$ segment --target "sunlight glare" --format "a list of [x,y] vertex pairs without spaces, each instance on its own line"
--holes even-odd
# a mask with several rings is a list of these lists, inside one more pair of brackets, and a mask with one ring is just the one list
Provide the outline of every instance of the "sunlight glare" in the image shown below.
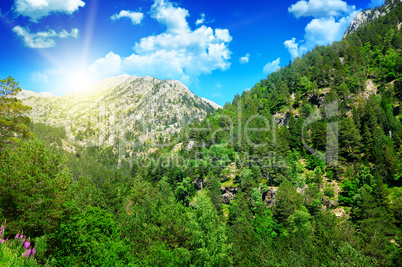
[[91,83],[91,75],[86,71],[70,71],[66,76],[66,85],[69,89],[69,91],[74,91],[86,89]]

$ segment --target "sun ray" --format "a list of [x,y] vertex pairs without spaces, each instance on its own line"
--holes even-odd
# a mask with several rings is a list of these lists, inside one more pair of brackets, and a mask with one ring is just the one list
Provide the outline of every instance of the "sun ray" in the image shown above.
[[98,9],[98,1],[96,0],[91,3],[91,7],[90,8],[89,13],[86,24],[85,31],[84,41],[82,53],[82,60],[81,65],[83,66],[87,64],[88,57],[91,45],[92,45],[92,40]]

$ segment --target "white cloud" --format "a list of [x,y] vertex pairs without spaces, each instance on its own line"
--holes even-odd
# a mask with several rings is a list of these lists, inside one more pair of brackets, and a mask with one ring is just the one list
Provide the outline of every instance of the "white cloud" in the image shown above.
[[241,57],[240,56],[239,62],[242,64],[247,64],[249,61],[250,55],[248,52],[245,56]]
[[205,14],[203,13],[201,14],[199,19],[197,19],[196,24],[197,25],[203,24],[205,21]]
[[167,27],[167,32],[172,33],[181,33],[189,31],[189,27],[186,18],[189,14],[187,10],[182,8],[173,6],[173,4],[167,1],[163,0],[156,0],[152,6],[151,11],[151,17],[155,19],[160,23]]
[[109,52],[106,56],[106,57],[98,59],[91,65],[90,70],[92,72],[102,77],[107,76],[120,74],[121,70],[122,60],[120,56],[113,53],[114,52]]
[[161,24],[166,26],[166,31],[158,35],[153,35],[143,38],[133,46],[134,53],[126,57],[111,52],[103,58],[96,60],[90,67],[91,71],[101,77],[104,77],[123,73],[134,74],[140,76],[150,75],[161,79],[165,78],[178,79],[184,83],[188,84],[201,75],[210,73],[216,69],[225,70],[231,66],[229,61],[231,53],[228,46],[232,39],[227,29],[213,29],[203,25],[194,30],[190,29],[186,19],[189,14],[187,10],[180,7],[175,6],[171,3],[163,0],[156,0],[151,9],[150,15]]
[[277,59],[273,61],[268,63],[264,66],[263,71],[265,74],[269,74],[276,71],[281,68],[280,67],[279,65],[280,63],[280,58],[277,58]]
[[135,25],[140,24],[144,16],[143,13],[139,12],[134,12],[127,10],[121,10],[119,14],[115,14],[111,16],[112,21],[113,20],[117,20],[123,18],[128,18],[132,21],[133,25]]
[[59,12],[60,13],[65,13],[71,15],[81,7],[85,7],[85,3],[81,0],[15,0],[14,10],[19,14],[24,16],[29,17],[32,22],[38,22],[38,19],[48,16],[51,13]]
[[18,36],[22,37],[24,42],[25,46],[32,48],[50,48],[55,46],[56,44],[53,38],[67,38],[69,37],[78,38],[78,34],[79,32],[77,28],[72,29],[70,33],[65,30],[63,30],[58,33],[51,29],[45,32],[30,33],[29,28],[24,28],[20,26],[17,26],[12,29]]
[[[302,0],[291,6],[288,11],[297,17],[306,16],[311,16],[315,17],[306,25],[305,31],[304,40],[296,42],[296,38],[293,38],[284,42],[284,46],[288,49],[292,59],[298,57],[314,48],[317,45],[324,45],[331,44],[335,41],[340,41],[343,35],[350,23],[358,13],[354,6],[348,6],[347,3],[340,0],[311,0],[308,2]],[[341,15],[344,15],[338,19],[337,17]]]
[[328,18],[313,19],[305,28],[305,37],[306,43],[305,45],[307,49],[312,49],[316,45],[326,45],[338,40],[341,40],[344,33],[357,13],[357,11],[351,13],[351,15],[344,17],[337,21],[336,21],[334,17]]
[[356,8],[353,6],[349,6],[346,2],[339,0],[310,0],[308,1],[302,0],[292,5],[288,8],[288,12],[292,14],[297,18],[302,17],[307,17],[311,16],[317,18],[339,17],[345,14],[348,14]]
[[301,56],[302,52],[299,47],[299,45],[296,41],[296,38],[292,38],[291,40],[288,40],[284,42],[284,45],[288,50],[290,54],[292,59],[296,58],[297,57]]

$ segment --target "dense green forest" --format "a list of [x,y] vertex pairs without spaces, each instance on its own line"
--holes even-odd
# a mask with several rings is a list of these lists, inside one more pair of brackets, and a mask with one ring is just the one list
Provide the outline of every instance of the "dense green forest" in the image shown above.
[[[389,12],[330,46],[319,46],[258,83],[200,122],[188,125],[164,147],[151,154],[120,163],[115,147],[102,147],[62,149],[66,134],[64,129],[31,123],[25,115],[29,108],[13,97],[3,97],[18,93],[19,86],[11,77],[1,81],[0,108],[0,219],[3,223],[0,234],[0,266],[33,266],[41,265],[56,266],[375,266],[401,266],[402,262],[402,101],[402,3]],[[333,126],[337,127],[338,158],[332,162],[328,155],[329,134]],[[327,108],[336,102],[336,117]]]

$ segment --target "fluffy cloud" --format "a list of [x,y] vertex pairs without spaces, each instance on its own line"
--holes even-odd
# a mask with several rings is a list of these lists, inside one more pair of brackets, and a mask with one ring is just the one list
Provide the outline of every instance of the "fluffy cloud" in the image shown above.
[[[339,41],[355,16],[359,12],[355,10],[355,6],[348,6],[347,3],[339,0],[311,0],[308,2],[302,0],[291,6],[288,10],[291,13],[297,18],[303,16],[311,16],[315,17],[306,25],[304,38],[305,39],[297,42],[295,38],[285,41],[284,45],[288,50],[291,55],[292,59],[299,57],[303,54],[312,49],[317,45],[325,45],[330,44],[335,41]],[[337,17],[341,15],[344,15],[338,19]]]
[[30,33],[30,31],[28,28],[24,28],[20,26],[17,26],[12,29],[18,36],[22,37],[24,42],[25,46],[32,48],[50,48],[55,46],[56,44],[53,38],[66,38],[70,37],[77,38],[79,32],[77,28],[72,29],[70,33],[64,30],[63,30],[58,33],[51,29],[45,32]]
[[[302,54],[301,48],[300,48],[298,43],[296,42],[296,38],[292,38],[291,40],[288,40],[284,42],[284,45],[288,50],[290,54],[292,59],[296,58],[297,57],[301,55],[299,54]],[[302,47],[303,49],[305,48],[303,47]]]
[[241,57],[240,56],[239,62],[242,64],[247,64],[249,61],[250,55],[248,52],[245,56]]
[[205,15],[203,12],[198,20],[197,18],[196,25],[198,25],[203,24],[205,21]]
[[280,58],[277,58],[277,59],[273,61],[268,63],[264,66],[263,71],[265,74],[269,74],[276,71],[281,68],[280,67],[279,65],[280,63]]
[[154,35],[143,38],[133,46],[134,52],[131,56],[123,57],[111,52],[103,58],[97,60],[91,65],[90,70],[99,76],[104,77],[124,73],[134,74],[139,76],[150,75],[160,78],[171,78],[180,80],[184,83],[188,84],[202,74],[208,74],[217,69],[226,70],[231,66],[229,61],[231,53],[228,46],[232,39],[227,29],[213,29],[204,25],[192,31],[187,22],[186,18],[189,14],[187,10],[180,7],[175,6],[171,3],[163,0],[156,0],[151,9],[150,16],[166,27],[166,31],[158,35]]
[[345,31],[357,13],[357,11],[346,17],[341,18],[340,20],[336,21],[334,17],[328,18],[313,19],[305,28],[305,37],[306,43],[305,45],[307,49],[311,49],[316,45],[325,45],[330,44],[334,41],[341,39]]
[[110,52],[103,58],[96,60],[95,62],[90,68],[91,71],[102,77],[107,76],[120,74],[122,65],[122,60],[120,56],[115,54],[112,52]]
[[347,14],[354,10],[356,8],[353,6],[349,6],[346,2],[339,0],[312,0],[306,1],[302,0],[292,5],[288,8],[288,12],[292,14],[297,18],[302,17],[307,17],[311,16],[317,18],[337,17],[342,15]]
[[29,17],[32,22],[38,22],[38,19],[48,16],[51,13],[57,12],[69,14],[70,15],[76,11],[81,7],[85,6],[85,2],[81,0],[15,0],[14,10],[19,14],[24,16]]
[[135,25],[140,24],[144,16],[143,13],[139,12],[134,12],[127,10],[121,10],[119,14],[115,14],[111,16],[112,21],[113,20],[117,20],[123,18],[128,18],[132,21],[133,25]]
[[166,26],[168,33],[175,33],[177,34],[189,31],[189,27],[186,18],[189,14],[187,10],[182,8],[173,6],[173,4],[167,1],[161,0],[156,0],[152,6],[151,11],[151,17],[155,19],[160,23]]

